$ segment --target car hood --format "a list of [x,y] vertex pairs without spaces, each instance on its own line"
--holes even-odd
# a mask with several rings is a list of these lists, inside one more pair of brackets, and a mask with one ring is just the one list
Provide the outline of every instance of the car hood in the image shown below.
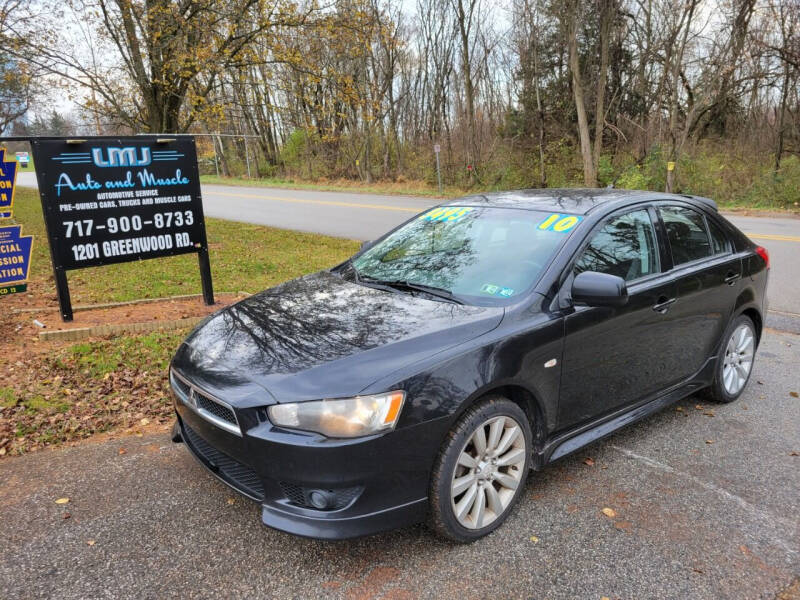
[[462,344],[495,328],[503,318],[504,308],[461,305],[367,287],[347,281],[329,272],[321,272],[293,280],[248,298],[215,314],[190,334],[176,356],[173,365],[193,380],[234,404],[253,404],[252,394],[236,393],[235,388],[243,389],[254,383],[269,392],[276,402],[342,397],[358,394],[373,382],[402,367],[430,357],[455,345]]

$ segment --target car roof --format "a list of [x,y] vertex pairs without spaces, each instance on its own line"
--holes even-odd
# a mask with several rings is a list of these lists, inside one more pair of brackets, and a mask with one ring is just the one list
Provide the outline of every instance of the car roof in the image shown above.
[[703,203],[714,210],[718,208],[712,200],[698,196],[669,194],[649,191],[627,190],[608,188],[545,188],[483,193],[455,199],[442,205],[447,206],[485,206],[503,208],[514,208],[576,214],[586,214],[596,208],[603,206],[611,208],[648,200],[692,200]]

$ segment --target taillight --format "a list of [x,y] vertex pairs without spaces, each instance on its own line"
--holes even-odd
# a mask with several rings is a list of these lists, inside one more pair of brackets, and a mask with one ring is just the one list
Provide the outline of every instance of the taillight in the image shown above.
[[767,269],[771,268],[770,267],[770,262],[769,253],[766,248],[759,246],[755,250],[758,255],[764,260]]

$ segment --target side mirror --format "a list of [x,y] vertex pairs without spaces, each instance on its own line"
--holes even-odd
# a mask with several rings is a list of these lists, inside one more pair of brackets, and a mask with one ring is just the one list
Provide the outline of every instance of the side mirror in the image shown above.
[[362,242],[362,243],[360,247],[360,251],[362,251],[370,247],[374,242],[375,241],[369,240]]
[[580,302],[592,306],[604,306],[613,307],[624,306],[628,300],[627,286],[625,280],[618,276],[598,272],[586,271],[575,276],[572,286],[571,295],[574,302]]

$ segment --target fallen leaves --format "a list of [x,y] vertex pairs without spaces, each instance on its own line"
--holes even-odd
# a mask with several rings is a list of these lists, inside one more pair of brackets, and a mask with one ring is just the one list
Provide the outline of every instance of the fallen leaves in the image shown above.
[[174,418],[165,367],[185,332],[170,332],[140,336],[125,337],[54,347],[50,353],[19,353],[20,361],[3,385],[13,390],[15,397],[22,399],[11,407],[3,407],[0,422],[0,459],[49,446],[80,440],[100,432],[144,428],[141,421],[146,420],[148,430],[157,425],[165,425]]
[[595,463],[593,459],[589,457],[586,457],[582,462],[588,466],[594,466]]
[[709,410],[702,413],[706,416],[713,417],[715,416],[715,413],[713,411]]
[[533,535],[529,537],[530,541],[534,543],[538,543],[539,542],[539,538],[537,536]]
[[714,444],[714,440],[708,439],[704,441],[706,442],[705,443],[709,445]]
[[789,454],[789,456],[800,456],[800,453],[796,451],[791,451]]
[[227,499],[227,503],[228,505],[232,505],[235,504],[235,498],[230,497],[228,498]]
[[70,502],[70,498],[66,497],[62,497],[55,500],[55,503],[61,505],[62,505],[66,504]]
[[95,545],[96,543],[97,542],[93,539],[89,539],[91,540],[87,540],[87,545],[90,546],[90,547]]
[[789,394],[791,397],[796,398],[800,397],[800,393],[799,395],[798,392],[794,391],[791,391]]
[[607,507],[604,507],[601,512],[606,516],[610,518],[612,518],[616,517],[616,511],[611,508]]

